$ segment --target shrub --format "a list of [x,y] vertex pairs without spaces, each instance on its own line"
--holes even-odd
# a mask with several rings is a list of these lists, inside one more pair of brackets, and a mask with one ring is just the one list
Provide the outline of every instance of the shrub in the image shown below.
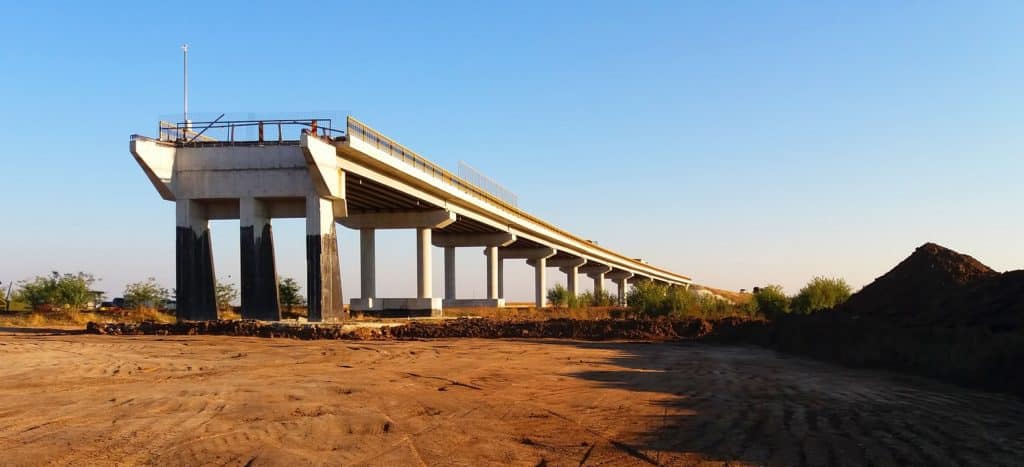
[[125,302],[126,308],[138,309],[145,307],[156,309],[161,308],[170,295],[167,289],[162,287],[157,283],[155,278],[151,277],[142,282],[131,283],[126,286],[123,294]]
[[38,276],[30,281],[22,281],[15,299],[29,303],[34,309],[44,305],[63,306],[79,308],[87,304],[94,297],[89,288],[96,281],[93,275],[81,272],[74,274],[61,274],[54,270],[50,276]]
[[756,303],[757,311],[769,319],[774,319],[784,314],[789,312],[789,298],[785,295],[781,286],[775,285],[770,285],[758,289],[754,294],[754,300]]
[[218,310],[226,310],[230,309],[230,303],[238,297],[238,291],[236,286],[231,283],[223,283],[217,280],[216,287],[216,298]]
[[645,280],[635,283],[627,296],[627,302],[628,306],[640,312],[650,315],[661,316],[666,315],[681,308],[677,302],[679,298],[676,293],[670,298],[669,289],[668,285],[656,283],[652,281]]
[[564,307],[569,305],[569,292],[565,287],[560,284],[556,284],[555,286],[547,291],[547,299],[550,304],[557,307]]
[[819,276],[814,278],[806,285],[800,291],[792,300],[791,307],[794,313],[806,314],[832,308],[846,301],[851,296],[851,288],[843,278],[830,278]]

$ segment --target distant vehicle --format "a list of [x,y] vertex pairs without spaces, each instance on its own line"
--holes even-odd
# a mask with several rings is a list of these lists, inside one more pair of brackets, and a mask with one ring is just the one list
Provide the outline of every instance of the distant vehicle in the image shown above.
[[116,297],[118,298],[114,298],[112,302],[113,306],[117,307],[118,308],[125,308],[125,302],[124,298],[120,297]]
[[122,310],[122,307],[118,306],[113,302],[102,302],[99,307],[98,311],[105,312],[118,312]]
[[176,300],[166,300],[163,306],[163,310],[168,311],[176,311]]

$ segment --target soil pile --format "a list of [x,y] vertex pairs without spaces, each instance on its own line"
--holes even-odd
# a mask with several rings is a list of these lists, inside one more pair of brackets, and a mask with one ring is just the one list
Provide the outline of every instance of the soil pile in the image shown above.
[[[566,338],[586,340],[687,340],[708,337],[714,330],[719,338],[731,338],[739,332],[750,333],[748,321],[736,319],[709,321],[701,319],[621,319],[586,320],[570,319],[531,320],[500,320],[481,318],[461,318],[438,322],[414,321],[400,325],[376,328],[356,327],[351,325],[311,324],[302,325],[253,321],[222,320],[166,324],[150,322],[138,323],[88,323],[86,332],[107,335],[219,335],[265,337],[280,337],[300,339],[343,339],[366,340],[390,339],[463,338]],[[751,322],[755,325],[763,326],[762,322]]]
[[1000,274],[970,256],[961,254],[933,243],[925,243],[894,268],[851,297],[842,308],[846,311],[866,316],[883,317],[902,322],[909,321],[922,323],[962,319],[970,315],[972,311],[961,306],[953,307],[949,305],[967,305],[956,300],[966,287],[998,277]]
[[958,383],[993,390],[1024,394],[1024,324],[1024,270],[999,274],[973,258],[929,242],[920,247],[900,264],[853,296],[843,305],[835,309],[809,315],[784,316],[772,324],[771,346],[777,349],[855,366],[881,367],[923,374]]

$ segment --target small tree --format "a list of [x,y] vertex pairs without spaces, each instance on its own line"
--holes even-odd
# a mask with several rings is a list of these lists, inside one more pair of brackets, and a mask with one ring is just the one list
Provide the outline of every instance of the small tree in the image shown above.
[[73,307],[79,308],[85,305],[92,299],[93,295],[90,291],[90,287],[96,281],[93,275],[82,272],[75,274],[61,274],[55,270],[48,276],[38,276],[30,281],[22,281],[16,295],[18,300],[26,302],[35,308],[44,305],[49,305]]
[[806,314],[832,308],[846,301],[851,296],[851,289],[848,283],[842,278],[830,278],[819,276],[814,278],[800,290],[796,297],[791,302],[793,312]]
[[230,308],[230,303],[238,298],[238,291],[236,286],[232,283],[223,283],[218,280],[216,284],[216,297],[218,310],[226,310]]
[[130,283],[126,286],[123,294],[126,306],[130,308],[138,308],[142,307],[159,308],[170,296],[169,291],[158,284],[155,278],[151,277],[143,282]]
[[294,279],[289,277],[280,281],[279,286],[279,292],[280,302],[286,307],[288,312],[292,311],[293,306],[305,304],[305,299],[300,293],[301,289]]
[[781,315],[789,312],[789,298],[785,295],[781,286],[777,285],[771,285],[758,289],[754,294],[754,299],[758,311],[769,319],[773,319]]

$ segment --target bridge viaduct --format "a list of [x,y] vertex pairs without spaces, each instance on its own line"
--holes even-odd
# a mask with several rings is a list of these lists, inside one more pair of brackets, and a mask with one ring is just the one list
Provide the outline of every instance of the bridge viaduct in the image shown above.
[[[310,322],[345,319],[335,224],[360,230],[360,297],[351,300],[350,310],[384,314],[399,311],[439,316],[444,306],[504,307],[504,260],[523,259],[534,268],[536,307],[545,306],[547,268],[557,268],[565,274],[569,293],[579,294],[579,274],[592,278],[595,291],[603,291],[606,279],[613,280],[623,301],[629,284],[643,279],[688,287],[691,278],[616,252],[565,231],[516,207],[513,202],[451,173],[350,116],[342,129],[335,129],[324,119],[167,124],[162,122],[158,139],[133,134],[129,150],[162,197],[176,204],[176,278],[178,317],[182,320],[211,320],[217,318],[214,269],[208,221],[216,219],[240,219],[241,305],[243,319],[280,320],[280,313],[271,218],[306,218],[307,292]],[[376,296],[375,234],[378,229],[416,229],[417,296],[408,299]],[[455,248],[481,248],[486,266],[486,297],[457,298]],[[432,297],[431,245],[444,248],[444,299]],[[244,128],[258,131],[258,137],[241,139],[234,136]],[[213,133],[226,134],[226,138],[210,138]]]

